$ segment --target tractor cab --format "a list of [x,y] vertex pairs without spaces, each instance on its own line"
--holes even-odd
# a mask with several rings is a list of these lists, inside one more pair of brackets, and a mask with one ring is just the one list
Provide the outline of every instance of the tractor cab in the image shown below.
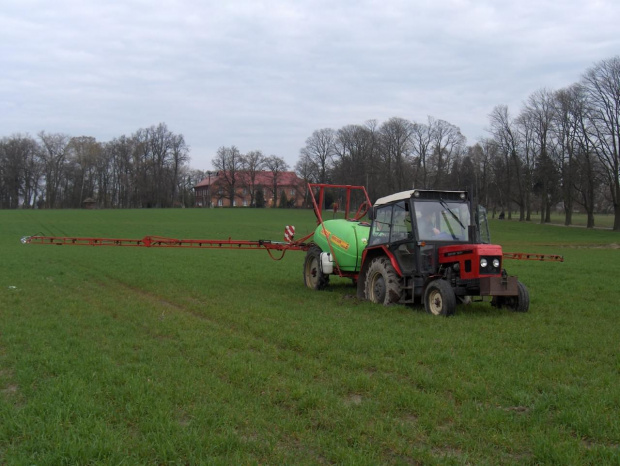
[[[403,275],[414,273],[432,274],[438,262],[438,249],[443,246],[471,243],[477,239],[477,227],[471,227],[472,217],[467,192],[418,190],[410,190],[382,198],[376,201],[371,214],[373,220],[368,241],[368,249],[379,246],[384,250],[388,250],[394,256]],[[474,217],[474,225],[478,224]]]

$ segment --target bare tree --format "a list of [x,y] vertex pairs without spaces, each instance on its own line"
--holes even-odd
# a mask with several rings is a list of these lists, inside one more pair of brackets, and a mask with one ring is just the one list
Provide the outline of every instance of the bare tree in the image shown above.
[[107,208],[114,207],[118,207],[118,200],[114,193],[115,183],[115,171],[114,160],[107,148],[106,144],[98,143],[98,150],[96,151],[95,166],[93,196],[97,201],[99,205]]
[[61,206],[62,195],[61,188],[64,178],[65,163],[67,155],[67,148],[70,138],[68,135],[58,133],[54,134],[49,134],[42,131],[38,134],[42,147],[41,157],[43,161],[45,180],[45,206],[49,208],[57,207]]
[[373,171],[373,158],[375,146],[375,136],[367,126],[361,125],[348,125],[339,129],[336,134],[335,151],[333,174],[334,182],[344,184],[368,185],[370,175]]
[[335,153],[335,130],[328,128],[315,130],[311,136],[306,140],[306,146],[300,150],[301,156],[307,157],[313,161],[318,171],[316,180],[320,183],[326,183],[328,179],[328,172],[331,166],[332,160]]
[[491,183],[490,168],[491,159],[496,156],[497,150],[497,145],[494,140],[484,138],[468,149],[467,157],[471,160],[473,175],[469,177],[474,179],[470,181],[469,186],[473,184],[474,190],[473,194],[475,194],[479,202],[486,206],[490,206],[490,187]]
[[41,150],[36,141],[31,136],[26,136],[28,150],[24,154],[24,174],[23,197],[23,206],[33,208],[37,206],[39,202],[39,195],[41,187],[41,181],[43,174],[43,166],[40,157]]
[[553,93],[547,89],[542,89],[530,95],[523,111],[523,117],[532,127],[537,156],[537,186],[541,201],[541,223],[550,222],[551,207],[555,199],[557,188],[557,178],[556,167],[551,159],[552,143],[551,131],[555,113],[553,102]]
[[595,200],[597,187],[601,185],[602,174],[600,164],[596,159],[593,143],[596,139],[594,132],[590,124],[589,111],[586,95],[584,89],[579,83],[571,87],[574,93],[573,97],[574,101],[572,106],[576,128],[575,135],[577,142],[574,160],[575,165],[574,188],[576,192],[575,201],[584,207],[587,217],[587,228],[593,228],[595,224],[594,214],[595,210]]
[[184,177],[184,170],[189,159],[189,148],[186,144],[183,135],[179,134],[170,136],[170,150],[171,154],[170,161],[171,193],[171,206],[180,203],[179,194],[183,189],[184,185],[183,181]]
[[168,205],[168,196],[166,195],[170,189],[166,184],[167,167],[171,164],[172,148],[174,139],[174,135],[167,127],[165,123],[160,123],[159,125],[151,127],[147,129],[149,151],[152,167],[152,179],[150,185],[154,205],[160,207],[164,207]]
[[459,128],[443,120],[436,120],[429,117],[429,123],[433,153],[432,155],[435,163],[435,176],[434,187],[440,188],[445,187],[447,183],[443,181],[451,169],[450,165],[454,156],[458,156],[465,147],[466,139],[461,133]]
[[[193,188],[205,178],[208,176],[208,172],[203,170],[189,168],[189,165],[182,168],[182,174],[181,195],[183,200],[183,204],[189,206],[196,206],[196,196]],[[207,205],[207,203],[203,201],[203,205]]]
[[525,220],[526,195],[529,191],[523,175],[519,158],[522,142],[516,123],[511,117],[507,105],[497,105],[489,116],[490,120],[490,131],[493,136],[499,150],[504,159],[505,175],[502,179],[501,183],[504,188],[505,194],[503,201],[506,203],[500,207],[508,207],[508,219],[512,218],[512,212],[511,204],[513,201],[512,191],[513,179],[513,173],[515,176],[518,195],[516,202],[520,209],[519,221]]
[[427,164],[431,154],[431,134],[429,125],[418,123],[413,123],[411,137],[411,146],[414,159],[415,172],[414,179],[414,187],[428,188],[430,183],[429,180]]
[[412,123],[402,118],[393,117],[381,125],[379,129],[381,152],[385,166],[385,174],[388,185],[392,186],[398,191],[411,188],[413,183],[411,165],[411,139],[413,128]]
[[123,135],[118,138],[116,138],[104,145],[105,158],[109,159],[111,166],[111,174],[108,193],[99,192],[99,199],[105,207],[109,207],[114,206],[124,208],[135,207],[139,205],[139,201],[137,193],[139,175],[135,166],[136,140]]
[[592,146],[601,162],[609,189],[614,209],[614,231],[620,231],[620,55],[608,60],[604,60],[587,70],[582,79],[582,84],[587,96],[590,106],[590,121],[597,140]]
[[295,172],[299,177],[305,181],[304,186],[304,195],[303,193],[304,203],[305,207],[310,207],[310,204],[308,183],[312,183],[315,182],[314,176],[316,172],[313,162],[306,156],[301,155],[295,166]]
[[263,170],[265,166],[265,162],[266,158],[260,150],[255,150],[247,153],[242,159],[242,169],[244,173],[243,182],[250,194],[250,207],[256,207],[256,195],[257,191],[256,178],[259,172]]
[[[67,148],[68,152],[68,159],[76,165],[78,179],[75,180],[76,195],[73,202],[80,206],[86,197],[94,197],[95,187],[95,175],[98,159],[102,150],[101,146],[94,137],[81,136],[83,137],[74,137],[70,140]],[[79,189],[79,194],[76,190]]]
[[216,156],[212,161],[213,167],[220,171],[221,180],[222,178],[226,186],[227,193],[223,196],[230,200],[230,206],[235,206],[236,189],[238,185],[240,172],[242,169],[243,157],[238,148],[235,145],[228,147],[223,146],[218,149]]
[[280,157],[272,155],[265,159],[265,165],[272,175],[272,185],[271,189],[273,196],[273,207],[277,207],[278,203],[278,187],[280,182],[280,178],[281,174],[289,168],[285,161]]
[[133,144],[132,145],[132,165],[134,173],[133,180],[133,194],[136,199],[136,204],[142,207],[152,207],[154,204],[154,194],[152,184],[155,177],[155,172],[153,156],[151,154],[151,145],[149,141],[150,137],[148,130],[141,128],[132,135]]
[[556,140],[555,149],[555,159],[559,167],[565,216],[565,225],[571,225],[574,206],[575,181],[577,164],[576,159],[580,144],[579,133],[581,129],[580,117],[581,113],[579,96],[580,92],[579,86],[575,85],[568,88],[557,91],[552,102],[554,106],[554,119],[552,131]]

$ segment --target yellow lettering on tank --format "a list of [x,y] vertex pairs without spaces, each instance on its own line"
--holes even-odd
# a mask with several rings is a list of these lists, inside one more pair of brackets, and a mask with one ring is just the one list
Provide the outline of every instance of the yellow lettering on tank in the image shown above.
[[345,250],[348,250],[349,246],[349,243],[348,243],[343,240],[332,234],[330,239],[331,239],[332,242],[341,248]]
[[324,227],[321,231],[321,233],[325,236],[327,240],[340,247],[341,249],[348,250],[350,244],[343,240],[338,237],[326,229]]

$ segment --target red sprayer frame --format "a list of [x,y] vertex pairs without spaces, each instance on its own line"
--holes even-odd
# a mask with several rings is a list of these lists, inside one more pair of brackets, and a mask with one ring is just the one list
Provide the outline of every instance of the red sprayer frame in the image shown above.
[[[313,203],[315,214],[319,223],[324,227],[324,225],[321,212],[324,201],[324,192],[325,188],[344,189],[346,192],[344,218],[352,220],[360,220],[365,214],[372,204],[364,186],[322,184],[308,183],[308,185]],[[361,190],[366,200],[360,204],[360,206],[353,217],[350,217],[351,199],[351,190]],[[319,191],[318,195],[319,199],[317,203],[313,189],[318,187]]]
[[[331,234],[325,226],[322,216],[322,208],[324,201],[324,192],[325,188],[344,189],[346,193],[345,200],[344,220],[359,221],[365,216],[367,212],[372,206],[372,204],[364,186],[318,184],[308,183],[314,207],[315,214],[317,218],[317,224],[320,224],[324,235],[327,239],[327,242],[334,265],[334,270],[340,277],[357,278],[359,272],[343,272],[338,262],[338,257],[335,253],[332,245]],[[360,204],[355,214],[351,217],[351,192],[354,190],[362,190],[365,199]],[[313,189],[319,188],[318,197],[319,199],[317,203]],[[333,210],[335,215],[337,207]]]

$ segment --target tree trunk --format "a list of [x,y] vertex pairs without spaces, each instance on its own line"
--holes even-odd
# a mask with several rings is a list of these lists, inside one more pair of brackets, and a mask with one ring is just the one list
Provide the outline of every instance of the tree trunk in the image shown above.
[[572,210],[573,212],[572,198],[566,198],[565,196],[565,202],[564,206],[565,214],[565,226],[570,226],[572,223]]
[[595,228],[594,227],[595,224],[594,219],[594,215],[593,208],[588,208],[587,211],[587,223],[586,227],[589,229]]

